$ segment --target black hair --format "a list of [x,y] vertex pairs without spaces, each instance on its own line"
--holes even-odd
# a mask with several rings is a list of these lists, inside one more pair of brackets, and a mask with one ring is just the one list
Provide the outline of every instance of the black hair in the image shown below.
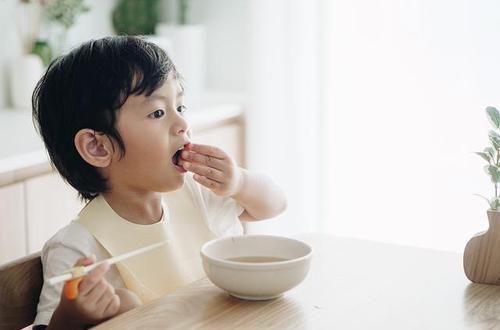
[[167,54],[158,46],[139,37],[125,36],[112,36],[86,42],[67,54],[54,60],[36,86],[32,98],[33,121],[44,142],[52,163],[66,181],[78,191],[81,198],[88,200],[107,190],[107,180],[96,169],[82,158],[75,147],[74,138],[77,132],[84,128],[92,129],[98,134],[106,135],[116,142],[122,157],[126,151],[123,141],[115,126],[118,111],[125,102],[129,95],[150,95],[164,83],[169,77],[180,78],[175,66]]

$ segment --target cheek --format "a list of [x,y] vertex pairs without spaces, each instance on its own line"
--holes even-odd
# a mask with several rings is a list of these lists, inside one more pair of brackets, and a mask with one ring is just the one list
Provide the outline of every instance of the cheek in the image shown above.
[[[129,161],[140,162],[151,162],[163,160],[168,158],[168,141],[163,140],[148,134],[129,134],[123,139],[126,146],[126,151],[125,156]],[[149,165],[154,166],[154,163]]]

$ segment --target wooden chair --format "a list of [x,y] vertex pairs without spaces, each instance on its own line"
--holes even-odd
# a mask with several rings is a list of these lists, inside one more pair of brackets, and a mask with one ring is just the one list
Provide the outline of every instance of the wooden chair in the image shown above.
[[40,253],[35,253],[0,266],[0,330],[9,329],[20,329],[32,324],[35,318],[37,310],[37,306],[43,282],[43,274]]

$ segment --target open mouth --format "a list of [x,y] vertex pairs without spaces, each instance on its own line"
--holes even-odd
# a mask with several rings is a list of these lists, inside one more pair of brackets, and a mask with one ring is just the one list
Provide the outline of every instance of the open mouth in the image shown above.
[[181,155],[182,149],[180,149],[176,151],[172,157],[172,161],[174,165],[179,166],[179,162]]
[[172,162],[177,170],[181,172],[186,172],[186,171],[179,163],[181,159],[181,154],[183,150],[185,150],[186,145],[184,145],[176,151],[172,157]]

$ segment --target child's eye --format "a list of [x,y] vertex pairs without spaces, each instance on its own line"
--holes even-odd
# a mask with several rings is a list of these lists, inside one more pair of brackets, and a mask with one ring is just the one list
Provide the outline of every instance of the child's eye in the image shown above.
[[178,107],[177,110],[178,112],[182,114],[183,113],[187,110],[187,107],[183,105],[182,105]]
[[165,110],[159,109],[150,114],[150,118],[151,117],[155,119],[157,119],[163,117],[165,113],[164,111]]

